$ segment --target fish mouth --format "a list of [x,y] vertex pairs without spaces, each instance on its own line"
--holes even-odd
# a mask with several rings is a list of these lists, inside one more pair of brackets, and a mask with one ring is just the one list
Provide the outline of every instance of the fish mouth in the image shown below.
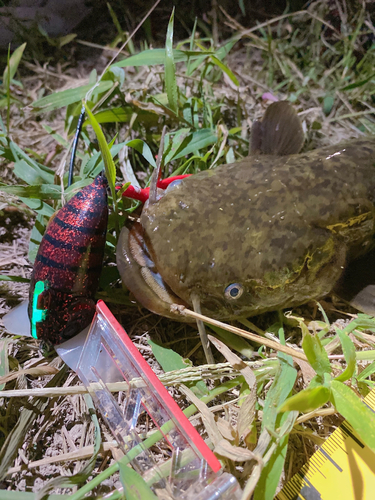
[[[171,311],[171,304],[188,305],[176,296],[160,275],[151,257],[144,239],[144,228],[139,222],[135,222],[130,230],[125,227],[122,228],[116,250],[116,256],[117,266],[123,283],[129,290],[140,304],[149,310],[155,313],[175,320],[184,321],[184,317]],[[192,322],[187,317],[185,321]]]

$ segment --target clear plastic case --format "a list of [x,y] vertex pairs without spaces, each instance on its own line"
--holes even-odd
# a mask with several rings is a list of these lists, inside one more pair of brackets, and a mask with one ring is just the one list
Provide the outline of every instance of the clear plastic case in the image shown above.
[[[102,300],[97,303],[97,312],[94,318],[77,366],[77,373],[90,393],[123,452],[127,453],[131,450],[137,456],[130,462],[134,468],[146,481],[160,499],[187,500],[237,500],[242,496],[238,482],[232,474],[222,473],[221,464],[160,381]],[[144,446],[141,432],[144,427],[146,413],[152,419],[154,426],[164,438],[156,442],[152,451]],[[128,385],[123,410],[117,403],[107,385],[126,381]],[[170,456],[170,468],[166,471],[164,465],[158,465],[154,455],[157,450]]]

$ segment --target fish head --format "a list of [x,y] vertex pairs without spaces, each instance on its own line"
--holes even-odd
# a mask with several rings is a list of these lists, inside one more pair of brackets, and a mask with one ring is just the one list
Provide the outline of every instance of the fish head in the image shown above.
[[[252,167],[260,172],[264,165],[253,158],[256,153],[268,158],[267,165],[271,172],[274,159],[297,153],[303,144],[303,133],[300,121],[289,103],[280,102],[270,106],[250,142],[255,153],[239,163],[222,166],[193,175],[170,185],[163,196],[155,196],[152,203],[146,202],[139,221],[131,229],[123,228],[116,251],[118,268],[123,282],[141,304],[153,312],[176,319],[182,319],[170,308],[173,303],[192,307],[195,298],[199,299],[202,312],[218,319],[230,319],[256,313],[258,303],[264,291],[261,263],[267,264],[259,249],[268,237],[268,220],[251,223],[251,207],[262,187],[256,183],[257,173],[253,178]],[[276,303],[280,299],[276,297],[272,300]]]

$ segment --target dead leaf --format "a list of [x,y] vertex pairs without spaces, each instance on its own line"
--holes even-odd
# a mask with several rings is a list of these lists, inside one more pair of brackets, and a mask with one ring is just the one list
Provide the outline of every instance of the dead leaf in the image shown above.
[[235,446],[233,446],[230,442],[225,439],[223,439],[217,443],[214,449],[214,452],[233,461],[242,462],[250,460],[254,460],[258,461],[262,459],[257,456],[251,451],[247,449]]
[[207,432],[211,441],[215,445],[223,439],[220,433],[217,425],[215,421],[214,416],[205,403],[200,400],[190,389],[183,385],[182,384],[179,388],[197,408],[200,413]]
[[244,438],[244,440],[251,430],[251,425],[254,419],[255,414],[256,392],[257,383],[255,375],[249,366],[245,363],[222,342],[211,335],[207,335],[209,339],[214,345],[224,356],[234,369],[240,372],[244,376],[245,380],[249,387],[250,393],[243,402],[238,415],[237,431],[240,438]]
[[251,432],[251,425],[253,422],[255,415],[256,394],[256,390],[252,389],[250,394],[246,398],[239,411],[237,423],[237,431],[240,438],[246,439],[247,435]]
[[211,342],[224,356],[234,369],[240,372],[244,377],[248,385],[251,390],[256,387],[256,379],[255,375],[249,366],[245,363],[235,354],[222,342],[214,337],[210,335],[207,336]]
[[228,421],[224,419],[219,417],[216,421],[217,426],[220,432],[224,439],[231,441],[231,440],[235,439],[236,435],[236,432],[233,427]]
[[313,369],[309,363],[299,359],[295,359],[294,361],[298,364],[301,370],[302,375],[304,383],[308,385],[312,379],[316,374],[315,370]]

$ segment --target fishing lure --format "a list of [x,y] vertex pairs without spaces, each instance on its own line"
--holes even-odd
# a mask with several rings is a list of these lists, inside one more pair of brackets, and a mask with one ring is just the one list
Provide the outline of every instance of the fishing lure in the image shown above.
[[108,217],[107,194],[107,181],[104,175],[98,175],[92,184],[82,189],[62,208],[52,218],[42,239],[35,261],[30,283],[28,313],[31,324],[31,333],[34,338],[46,340],[55,345],[72,337],[89,325],[95,312],[95,304],[94,297],[98,286],[103,260]]

